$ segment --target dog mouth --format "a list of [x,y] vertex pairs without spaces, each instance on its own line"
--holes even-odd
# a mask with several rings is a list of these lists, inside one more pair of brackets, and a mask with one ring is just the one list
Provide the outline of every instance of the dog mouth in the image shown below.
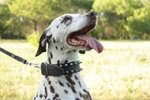
[[90,49],[94,49],[95,50],[99,53],[103,51],[103,47],[99,41],[92,37],[87,35],[87,33],[88,33],[95,27],[95,23],[92,23],[84,27],[77,31],[73,32],[68,35],[67,40],[66,40],[68,45],[81,47]]

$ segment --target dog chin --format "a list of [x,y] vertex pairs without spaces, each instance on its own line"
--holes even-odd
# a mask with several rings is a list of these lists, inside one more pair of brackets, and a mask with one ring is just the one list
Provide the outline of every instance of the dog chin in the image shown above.
[[79,47],[79,52],[80,50],[83,51],[89,51],[93,49],[89,47]]

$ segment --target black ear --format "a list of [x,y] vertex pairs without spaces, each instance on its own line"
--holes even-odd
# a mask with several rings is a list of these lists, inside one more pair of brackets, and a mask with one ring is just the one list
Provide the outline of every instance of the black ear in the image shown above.
[[41,37],[40,38],[39,45],[36,55],[35,54],[36,57],[40,55],[41,53],[46,52],[46,46],[47,36],[46,35],[47,31],[44,31]]

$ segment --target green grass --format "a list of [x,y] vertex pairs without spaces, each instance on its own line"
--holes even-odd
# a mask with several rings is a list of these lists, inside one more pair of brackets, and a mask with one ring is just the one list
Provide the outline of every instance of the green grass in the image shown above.
[[[98,54],[93,50],[83,55],[80,55],[80,60],[83,62],[81,66],[85,69],[81,73],[85,80],[89,88],[91,94],[94,100],[150,100],[150,41],[101,41],[105,48],[101,54]],[[0,53],[0,100],[31,100],[36,92],[39,83],[41,78],[40,70],[29,66],[26,66],[16,61],[2,53]],[[46,54],[42,54],[42,55],[36,58],[34,56],[37,49],[33,47],[25,41],[6,41],[2,40],[4,41],[0,41],[0,46],[14,53],[22,56],[30,61],[38,63],[45,61]]]

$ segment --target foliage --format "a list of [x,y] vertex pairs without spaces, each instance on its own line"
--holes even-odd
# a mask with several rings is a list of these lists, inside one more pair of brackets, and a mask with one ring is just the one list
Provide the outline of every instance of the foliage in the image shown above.
[[3,38],[4,35],[6,30],[7,30],[7,24],[6,24],[8,20],[10,15],[8,6],[6,5],[0,5],[0,38]]
[[[8,34],[18,35],[20,37],[24,37],[27,35],[25,34],[34,33],[42,33],[43,30],[49,25],[52,20],[53,19],[58,16],[65,13],[82,12],[80,11],[90,10],[92,7],[92,0],[65,0],[65,3],[64,0],[27,0],[23,1],[19,0],[5,0],[5,3],[8,9],[10,15],[11,15],[8,20],[8,26],[9,28],[9,32],[6,32],[5,36],[8,36]],[[7,23],[7,22],[2,23],[5,24]],[[5,13],[4,11],[1,12]],[[4,18],[6,17],[4,16],[3,16]],[[68,9],[69,8],[71,9]]]
[[40,33],[34,33],[26,35],[27,41],[29,42],[34,46],[38,47],[38,45],[40,37]]
[[26,35],[21,33],[23,32],[26,33],[29,28],[30,27],[27,27],[29,23],[28,24],[28,19],[23,20],[23,18],[21,17],[16,16],[12,14],[11,13],[9,8],[8,5],[2,4],[4,5],[0,5],[0,19],[1,17],[0,22],[0,37],[3,38],[12,38],[10,39],[16,38],[14,39],[19,38],[24,38],[25,36]]
[[100,16],[100,25],[102,28],[102,30],[100,31],[102,34],[103,38],[108,39],[113,38],[117,38],[130,39],[136,36],[139,38],[143,38],[143,37],[146,33],[147,37],[148,40],[148,38],[150,39],[150,18],[150,1],[148,0],[111,0],[111,3],[110,0],[94,0],[93,9],[99,13],[101,13],[102,16]]
[[95,31],[93,31],[93,35],[98,38],[109,39],[150,39],[150,6],[150,0],[110,0],[97,0],[64,0],[51,0],[27,0],[23,1],[19,0],[4,0],[4,4],[0,4],[0,38],[25,38],[27,33],[28,34],[37,33],[42,33],[42,32],[51,22],[54,18],[65,13],[81,13],[86,12],[91,10],[91,9],[97,12],[99,16],[99,21]]
[[[41,0],[28,0],[21,2],[23,1],[17,0],[11,0],[10,2],[9,0],[9,5],[8,5],[12,14],[22,19],[22,23],[24,23],[26,19],[29,22],[25,22],[27,23],[29,27],[25,26],[23,27],[29,28],[30,31],[22,31],[23,34],[29,33],[33,33],[31,34],[27,34],[26,37],[28,41],[35,45],[37,45],[40,35],[39,33],[43,33],[42,32],[46,26],[47,27],[50,24],[51,20],[60,15],[64,13],[68,13],[69,12],[73,13],[74,12],[78,12],[78,10],[91,9],[92,7],[92,1],[90,0],[66,0],[64,3],[64,0]],[[77,8],[80,7],[80,9]],[[20,24],[19,22],[18,24]],[[68,9],[69,8],[71,9]]]

